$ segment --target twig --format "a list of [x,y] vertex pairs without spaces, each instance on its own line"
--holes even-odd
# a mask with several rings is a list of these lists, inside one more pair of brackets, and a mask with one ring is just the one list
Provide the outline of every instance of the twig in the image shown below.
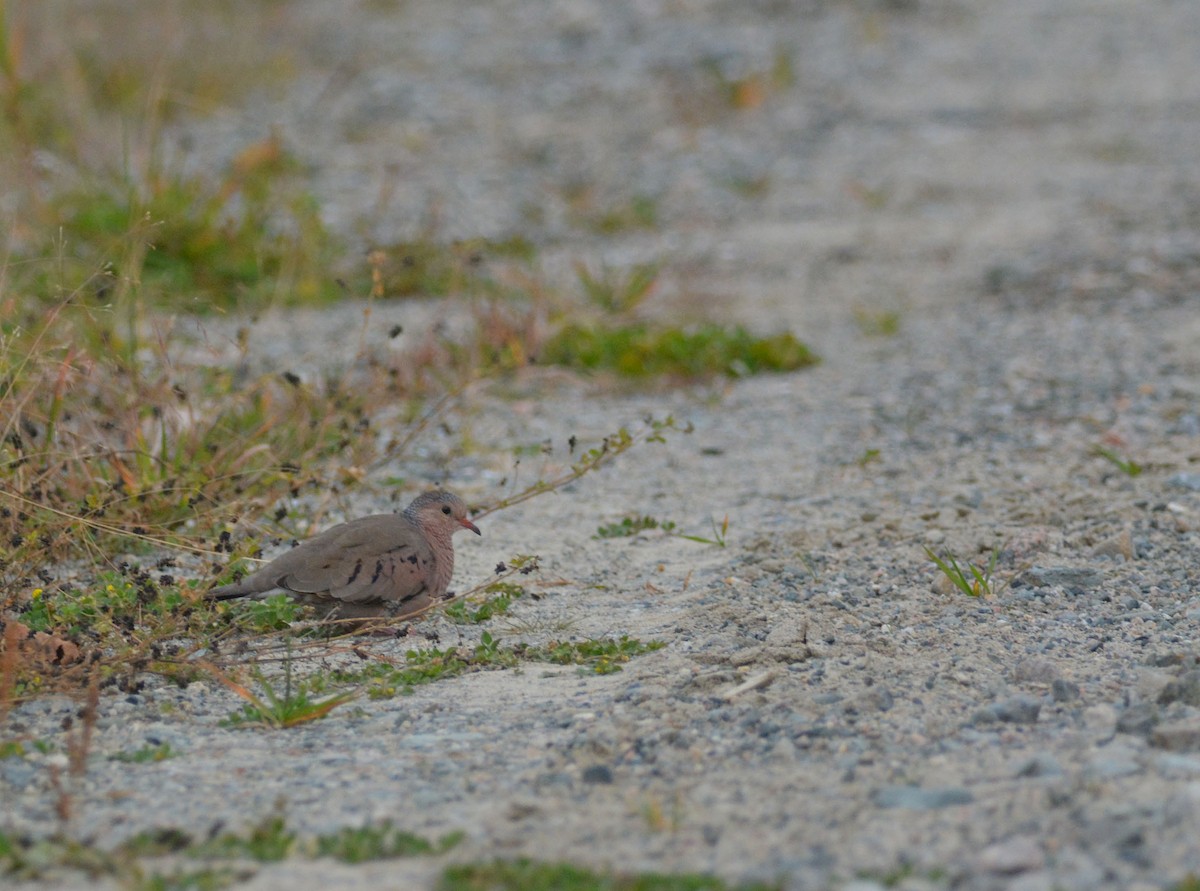
[[776,672],[772,669],[761,673],[748,679],[742,683],[722,694],[721,698],[727,701],[731,701],[735,698],[747,692],[769,685],[776,678]]

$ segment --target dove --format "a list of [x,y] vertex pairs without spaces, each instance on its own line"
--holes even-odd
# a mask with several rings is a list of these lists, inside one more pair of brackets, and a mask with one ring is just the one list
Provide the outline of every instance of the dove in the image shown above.
[[469,518],[465,502],[450,492],[435,490],[418,495],[402,513],[373,515],[336,525],[305,541],[239,581],[210,590],[205,597],[220,600],[267,594],[280,589],[302,602],[317,606],[324,618],[357,619],[380,617],[402,617],[417,613],[446,594],[454,568],[453,534],[463,528],[482,534]]

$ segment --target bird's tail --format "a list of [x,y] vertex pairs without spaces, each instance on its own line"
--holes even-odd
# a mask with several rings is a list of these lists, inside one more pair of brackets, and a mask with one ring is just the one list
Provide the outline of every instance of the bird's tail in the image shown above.
[[246,596],[256,592],[240,583],[235,583],[227,585],[221,586],[211,589],[204,594],[204,599],[213,600],[228,600]]

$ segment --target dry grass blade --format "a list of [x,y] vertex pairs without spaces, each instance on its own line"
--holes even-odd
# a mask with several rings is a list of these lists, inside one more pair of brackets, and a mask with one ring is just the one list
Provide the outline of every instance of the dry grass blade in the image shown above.
[[67,746],[70,772],[72,776],[81,777],[86,773],[86,763],[98,715],[101,673],[99,665],[93,664],[90,668],[84,703],[79,716],[79,728],[69,737]]

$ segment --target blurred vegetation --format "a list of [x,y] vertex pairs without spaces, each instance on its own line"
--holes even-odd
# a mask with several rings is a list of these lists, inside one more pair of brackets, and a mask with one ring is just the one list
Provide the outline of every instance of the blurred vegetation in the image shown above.
[[654,328],[643,323],[612,326],[566,325],[544,344],[540,357],[543,362],[588,370],[610,370],[625,376],[637,378],[664,376],[680,378],[702,378],[714,375],[739,376],[795,370],[816,363],[816,357],[790,332],[765,338],[754,337],[740,326],[732,328],[711,324],[688,328],[670,326]]

